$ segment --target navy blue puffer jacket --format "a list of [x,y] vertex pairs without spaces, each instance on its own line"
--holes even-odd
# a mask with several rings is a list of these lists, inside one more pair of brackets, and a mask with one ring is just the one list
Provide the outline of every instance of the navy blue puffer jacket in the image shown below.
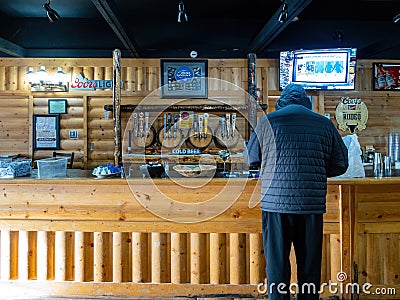
[[262,190],[261,209],[270,212],[305,214],[322,213],[326,211],[326,199],[327,177],[342,175],[347,170],[348,164],[347,149],[333,123],[325,117],[311,111],[311,103],[304,90],[300,85],[290,84],[283,90],[280,98],[276,104],[277,111],[269,114],[260,119],[254,132],[251,137],[247,146],[247,161],[249,165],[261,165],[260,177],[262,181]]

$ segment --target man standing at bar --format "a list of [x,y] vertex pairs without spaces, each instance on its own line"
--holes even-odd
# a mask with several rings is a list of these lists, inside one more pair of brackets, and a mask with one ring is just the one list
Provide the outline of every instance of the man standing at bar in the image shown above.
[[262,227],[264,251],[267,263],[268,293],[268,300],[287,300],[291,298],[289,289],[291,273],[289,256],[292,242],[295,250],[297,265],[298,291],[298,299],[318,299],[320,286],[323,230],[323,214],[326,210],[327,177],[342,175],[348,169],[348,158],[347,149],[333,123],[325,117],[313,112],[311,102],[301,85],[289,84],[282,92],[276,104],[276,111],[260,118],[255,130],[248,143],[246,157],[247,163],[252,167],[261,167],[260,176],[262,183],[261,209],[262,213]]

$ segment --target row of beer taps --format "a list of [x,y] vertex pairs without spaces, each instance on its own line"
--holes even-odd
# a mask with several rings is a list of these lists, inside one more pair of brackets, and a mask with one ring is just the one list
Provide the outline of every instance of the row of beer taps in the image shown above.
[[139,138],[148,137],[150,128],[149,120],[150,114],[149,112],[140,112],[139,114],[135,112],[134,114],[133,112],[133,129],[134,137]]
[[[150,112],[142,112],[136,113],[136,112],[132,114],[133,120],[133,130],[132,128],[133,137],[138,138],[148,137],[150,128]],[[164,139],[176,139],[181,132],[180,123],[180,114],[165,113],[163,116],[163,135]],[[193,133],[193,138],[206,139],[209,133],[209,129],[208,125],[209,121],[209,116],[208,112],[203,114],[193,114],[193,123],[192,127]],[[221,137],[225,139],[234,138],[236,125],[236,113],[226,113],[225,116],[220,116],[221,133]]]
[[[174,114],[173,117],[173,124],[172,121],[172,115],[173,114],[169,113],[168,114],[164,114],[163,119],[163,131],[164,139],[169,139],[171,138],[176,139],[177,137],[177,133],[180,132],[179,118],[179,114]],[[172,128],[172,133],[171,131]]]
[[227,113],[226,114],[226,115],[221,117],[221,137],[227,139],[234,138],[235,134],[236,122],[236,113],[231,113],[233,114]]

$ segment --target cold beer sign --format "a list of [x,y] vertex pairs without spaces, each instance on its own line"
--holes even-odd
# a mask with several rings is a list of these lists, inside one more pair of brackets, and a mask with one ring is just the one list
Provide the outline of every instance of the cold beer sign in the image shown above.
[[356,130],[360,131],[366,128],[366,124],[368,119],[368,111],[366,105],[359,99],[352,99],[348,97],[341,97],[341,101],[336,108],[336,112],[335,117],[340,129],[344,131],[349,130],[353,134]]

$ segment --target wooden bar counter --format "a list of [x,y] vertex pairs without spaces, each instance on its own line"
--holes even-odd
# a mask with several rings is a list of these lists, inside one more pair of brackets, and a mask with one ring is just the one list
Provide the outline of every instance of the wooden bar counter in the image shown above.
[[[68,178],[50,179],[25,178],[1,179],[0,224],[1,235],[0,244],[0,284],[3,297],[31,298],[49,296],[83,297],[88,296],[172,296],[239,295],[260,296],[257,285],[264,282],[265,270],[261,233],[261,214],[258,205],[250,209],[248,204],[256,204],[260,197],[259,181],[252,179],[183,179],[178,181],[167,179],[96,179],[86,171],[70,170]],[[328,187],[327,212],[324,216],[324,226],[322,282],[346,283],[350,282],[369,283],[375,288],[391,287],[400,296],[400,177],[386,178],[330,179]],[[345,272],[348,279],[337,279],[338,272]],[[375,299],[370,295],[361,294],[360,298]],[[396,299],[396,295],[385,295],[385,299]],[[350,298],[350,294],[342,293],[343,298]],[[296,282],[295,272],[291,282]],[[323,295],[331,296],[326,290]]]

